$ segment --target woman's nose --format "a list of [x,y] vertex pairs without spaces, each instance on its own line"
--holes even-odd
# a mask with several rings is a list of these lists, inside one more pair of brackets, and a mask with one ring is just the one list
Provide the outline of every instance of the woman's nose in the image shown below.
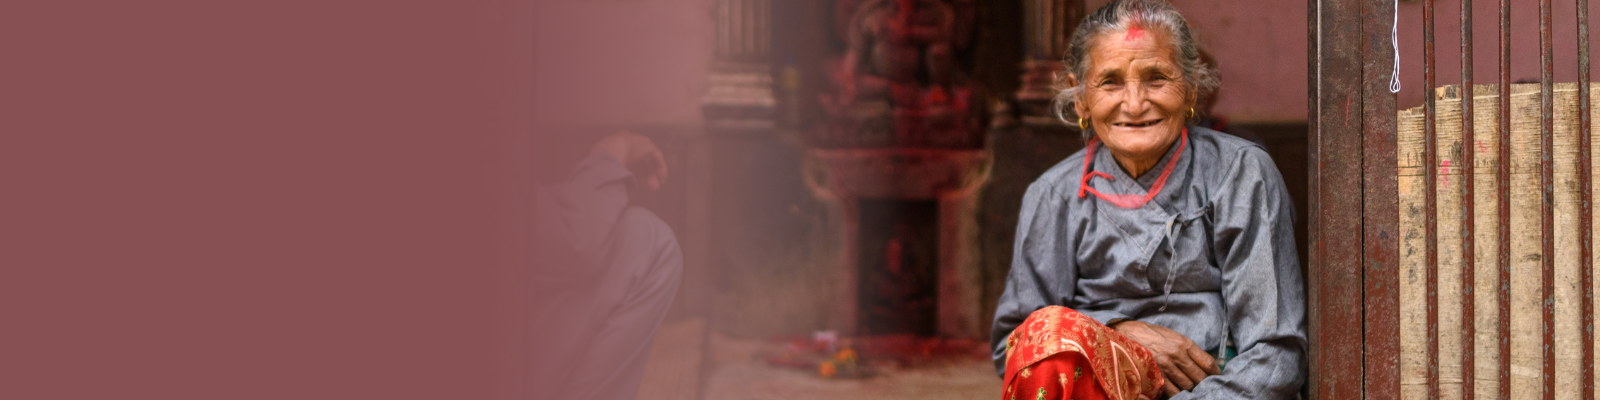
[[1122,104],[1125,113],[1135,116],[1142,115],[1149,106],[1148,97],[1148,91],[1144,83],[1131,83],[1125,93],[1125,97]]

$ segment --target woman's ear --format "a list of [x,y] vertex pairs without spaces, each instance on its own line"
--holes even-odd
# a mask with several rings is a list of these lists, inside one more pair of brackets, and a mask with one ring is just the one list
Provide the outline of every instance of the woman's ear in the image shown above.
[[[1087,114],[1087,110],[1084,105],[1082,100],[1084,97],[1083,91],[1078,91],[1077,98],[1072,99],[1071,103],[1074,111],[1080,119]],[[1065,72],[1058,76],[1063,88],[1078,87],[1080,83],[1075,74],[1069,72]]]

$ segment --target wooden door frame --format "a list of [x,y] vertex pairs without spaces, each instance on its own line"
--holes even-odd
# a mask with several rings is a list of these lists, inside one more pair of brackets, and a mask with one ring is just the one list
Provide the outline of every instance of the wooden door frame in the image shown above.
[[1395,4],[1392,0],[1308,0],[1309,171],[1309,261],[1308,271],[1311,360],[1309,388],[1312,399],[1393,399],[1399,397],[1399,274],[1395,95],[1388,90],[1394,54],[1389,38]]

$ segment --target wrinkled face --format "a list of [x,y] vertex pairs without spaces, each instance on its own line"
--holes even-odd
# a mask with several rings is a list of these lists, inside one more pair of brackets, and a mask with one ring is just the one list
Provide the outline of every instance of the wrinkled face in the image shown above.
[[1089,120],[1097,136],[1119,161],[1124,159],[1157,161],[1176,140],[1184,125],[1195,99],[1176,59],[1168,35],[1145,29],[1131,28],[1126,31],[1107,33],[1095,39],[1088,54],[1090,68],[1083,78],[1085,90],[1075,107],[1079,115]]

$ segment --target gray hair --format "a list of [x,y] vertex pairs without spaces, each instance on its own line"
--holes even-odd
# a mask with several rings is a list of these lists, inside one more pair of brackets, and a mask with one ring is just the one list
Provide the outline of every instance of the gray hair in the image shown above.
[[[1131,26],[1166,33],[1171,40],[1176,61],[1182,70],[1185,83],[1198,100],[1214,94],[1221,83],[1215,72],[1203,62],[1191,31],[1185,19],[1174,7],[1162,0],[1116,0],[1103,6],[1085,18],[1078,26],[1072,35],[1064,63],[1070,73],[1078,79],[1078,86],[1069,86],[1065,75],[1058,76],[1055,85],[1057,93],[1051,106],[1057,117],[1069,124],[1075,122],[1068,119],[1067,109],[1080,98],[1087,83],[1086,75],[1090,69],[1089,48],[1101,35],[1111,32],[1127,31]],[[1087,129],[1084,133],[1086,139],[1091,134]]]

